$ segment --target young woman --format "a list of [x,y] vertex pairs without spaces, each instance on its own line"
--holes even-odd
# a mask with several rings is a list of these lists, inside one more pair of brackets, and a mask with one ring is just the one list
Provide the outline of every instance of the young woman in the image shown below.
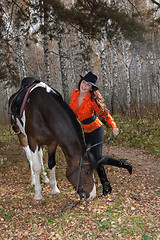
[[[93,145],[97,143],[102,143],[90,149],[95,158],[97,162],[102,158],[103,139],[104,135],[104,128],[102,123],[99,118],[95,116],[95,112],[102,116],[107,123],[112,127],[113,135],[116,136],[119,134],[119,130],[104,103],[104,100],[100,93],[96,84],[98,77],[94,74],[92,72],[88,72],[84,77],[80,75],[81,78],[78,85],[78,89],[75,89],[72,94],[71,97],[70,107],[76,115],[79,120],[81,121],[84,133],[86,144]],[[112,190],[110,184],[108,180],[103,166],[97,167],[97,172],[103,187],[103,195],[105,195]],[[103,160],[103,164],[111,165],[126,168],[132,174],[132,169],[131,165],[126,162],[125,160],[121,161],[116,160],[112,158],[105,157],[107,158]]]

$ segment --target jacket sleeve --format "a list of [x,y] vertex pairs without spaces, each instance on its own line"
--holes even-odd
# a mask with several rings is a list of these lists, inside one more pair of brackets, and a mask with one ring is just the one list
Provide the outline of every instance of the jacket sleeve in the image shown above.
[[104,119],[108,124],[108,125],[112,127],[112,129],[117,127],[115,122],[114,121],[114,120],[110,114],[108,111],[108,113],[104,113],[98,106],[96,102],[93,102],[93,110],[99,114],[100,116],[104,118]]

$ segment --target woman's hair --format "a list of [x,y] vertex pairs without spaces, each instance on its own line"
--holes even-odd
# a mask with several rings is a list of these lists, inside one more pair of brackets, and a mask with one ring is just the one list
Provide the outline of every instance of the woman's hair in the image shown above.
[[[107,108],[105,104],[105,100],[104,99],[99,91],[100,90],[98,90],[93,86],[92,85],[92,90],[90,91],[91,93],[91,100],[96,102],[98,106],[104,113],[108,113],[109,111]],[[78,84],[78,88],[80,91],[80,85],[82,81],[82,79],[81,79]]]

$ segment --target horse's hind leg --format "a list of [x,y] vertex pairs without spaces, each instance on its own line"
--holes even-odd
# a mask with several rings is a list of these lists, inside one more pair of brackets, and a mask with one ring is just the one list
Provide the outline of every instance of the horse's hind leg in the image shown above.
[[50,173],[50,185],[52,190],[51,191],[52,194],[56,194],[60,193],[59,188],[58,190],[57,183],[55,173],[55,164],[56,166],[55,159],[55,154],[57,146],[57,144],[53,142],[49,147],[48,145],[48,165]]
[[46,174],[44,166],[43,161],[43,151],[41,147],[38,152],[41,163],[41,174],[42,182],[46,184],[50,183],[49,182],[49,178],[48,180],[47,173]]
[[35,174],[35,195],[34,199],[36,200],[40,200],[42,199],[41,190],[40,178],[41,168],[41,161],[40,154],[38,150],[38,145],[33,153],[33,151],[31,151],[33,162],[33,170]]
[[[35,185],[35,175],[33,169],[33,161],[31,151],[29,147],[28,142],[27,135],[26,137],[23,133],[19,133],[18,136],[20,143],[24,151],[25,151],[26,157],[29,162],[31,173],[31,185]],[[41,167],[41,172],[42,182],[47,184],[48,182],[49,184],[49,178],[48,180],[47,173],[45,171],[43,161],[43,152],[41,148],[38,152],[41,163],[42,169]]]
[[[31,151],[29,147],[28,142],[27,136],[26,136],[22,133],[20,132],[18,135],[19,140],[20,144],[22,147],[26,155],[26,157],[29,163],[31,172],[31,185],[34,185],[35,183],[35,175],[33,169],[33,164]],[[18,129],[20,128],[16,129],[17,130],[16,132],[20,130]]]
[[31,185],[35,185],[35,175],[33,169],[33,165],[32,154],[30,149],[28,145],[22,148],[24,149],[27,159],[29,162],[31,173]]

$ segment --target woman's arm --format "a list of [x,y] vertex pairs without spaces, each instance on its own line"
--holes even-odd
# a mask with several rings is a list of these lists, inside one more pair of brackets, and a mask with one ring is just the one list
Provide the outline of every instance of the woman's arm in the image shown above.
[[111,128],[112,126],[113,131],[113,135],[116,136],[119,134],[119,129],[118,129],[114,120],[110,114],[108,111],[108,113],[104,113],[98,106],[95,101],[93,104],[93,108],[95,112],[96,111],[100,116],[104,118],[104,119],[108,124]]

